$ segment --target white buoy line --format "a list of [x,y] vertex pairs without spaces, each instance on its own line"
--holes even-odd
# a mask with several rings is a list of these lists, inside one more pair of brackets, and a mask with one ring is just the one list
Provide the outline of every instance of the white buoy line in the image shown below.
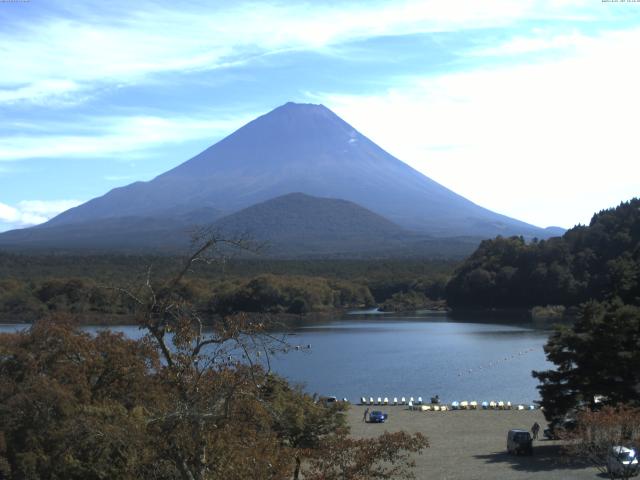
[[531,347],[524,350],[519,351],[515,353],[507,355],[499,359],[470,368],[458,371],[457,376],[461,376],[470,375],[474,373],[480,371],[489,370],[497,367],[508,362],[513,361],[536,350],[536,347]]

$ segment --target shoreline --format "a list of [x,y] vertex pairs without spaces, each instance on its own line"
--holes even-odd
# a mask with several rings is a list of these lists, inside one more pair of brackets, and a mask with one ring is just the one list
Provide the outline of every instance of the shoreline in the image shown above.
[[[523,322],[532,322],[550,326],[556,323],[563,323],[572,321],[572,316],[560,319],[556,318],[532,315],[532,309],[518,308],[471,309],[461,308],[456,309],[446,308],[421,308],[410,310],[385,310],[380,305],[373,307],[356,307],[314,311],[303,314],[282,313],[243,312],[249,315],[269,317],[274,323],[294,327],[298,324],[305,324],[330,320],[336,320],[349,315],[354,317],[370,315],[383,315],[388,318],[396,314],[400,317],[412,314],[429,313],[435,315],[446,315],[452,320],[471,320],[482,323]],[[44,312],[36,318],[19,315],[0,315],[0,324],[31,324],[43,317],[50,316],[59,313],[68,316],[82,325],[108,326],[113,325],[118,326],[135,325],[135,315],[128,313],[119,314],[90,312],[76,313],[63,312]]]

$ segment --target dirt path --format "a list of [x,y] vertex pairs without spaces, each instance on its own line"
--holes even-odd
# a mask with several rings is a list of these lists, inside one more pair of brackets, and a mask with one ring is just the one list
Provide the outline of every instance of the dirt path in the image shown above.
[[[510,456],[506,451],[506,437],[508,429],[517,428],[529,430],[536,420],[545,429],[546,422],[541,411],[493,411],[489,410],[436,412],[408,411],[406,407],[392,406],[381,408],[390,415],[386,424],[370,424],[362,422],[363,414],[366,407],[353,405],[348,413],[353,437],[365,437],[374,436],[385,431],[396,431],[421,432],[427,436],[432,446],[421,455],[416,456],[416,475],[417,479],[468,480],[503,480],[537,479],[552,480],[594,479],[602,478],[596,469],[574,462],[569,464],[561,458],[557,442],[545,440],[534,441],[534,456]],[[378,408],[370,407],[372,411]]]

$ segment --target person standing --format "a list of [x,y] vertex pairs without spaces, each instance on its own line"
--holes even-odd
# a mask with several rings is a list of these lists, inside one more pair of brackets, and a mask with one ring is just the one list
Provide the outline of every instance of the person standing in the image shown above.
[[540,429],[540,425],[536,422],[535,422],[532,427],[531,430],[533,437],[534,440],[538,438],[538,434]]
[[369,408],[367,407],[364,412],[363,418],[363,422],[365,422],[367,421],[369,412]]

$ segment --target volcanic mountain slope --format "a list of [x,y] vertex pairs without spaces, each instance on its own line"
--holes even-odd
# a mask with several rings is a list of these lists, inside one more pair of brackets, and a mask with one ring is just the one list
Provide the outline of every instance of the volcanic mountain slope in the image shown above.
[[[212,222],[197,226],[190,215],[182,216],[176,220],[166,221],[151,217],[123,217],[11,231],[0,236],[0,245],[10,249],[31,250],[53,249],[57,251],[76,252],[80,251],[93,252],[115,251],[128,252],[168,253],[188,250],[193,233],[202,227],[227,239],[249,239],[251,245],[260,247],[260,255],[289,258],[312,257],[344,257],[353,258],[413,256],[464,257],[476,248],[479,238],[437,239],[405,230],[387,219],[349,201],[315,197],[300,193],[292,193],[257,204]],[[210,220],[216,212],[202,211]],[[249,256],[253,253],[236,251],[231,253]]]
[[251,206],[221,219],[213,225],[224,237],[244,236],[265,243],[268,253],[275,255],[287,255],[291,256],[304,255],[381,251],[394,247],[401,248],[409,245],[415,236],[385,218],[346,200],[320,198],[298,193],[292,193]]
[[387,219],[351,202],[339,199],[319,198],[300,193],[291,193],[252,206],[220,219],[214,225],[224,230],[245,231],[265,240],[290,238],[295,239],[306,237],[322,238],[330,236],[356,237],[375,236],[385,237],[408,234],[403,229]]
[[245,237],[265,246],[262,253],[270,256],[291,258],[310,257],[335,258],[426,257],[464,258],[474,250],[480,241],[477,237],[436,238],[406,230],[384,218],[352,202],[339,199],[319,198],[300,193],[293,193],[257,204],[225,217],[214,223],[214,229],[226,238]]
[[188,161],[148,182],[139,182],[117,189],[61,214],[50,221],[50,225],[72,224],[101,218],[138,216],[167,218],[167,210],[174,215],[211,207],[228,214],[266,200],[293,192],[351,201],[385,217],[405,228],[437,236],[469,236],[490,237],[498,234],[548,237],[544,230],[482,208],[430,179],[389,154],[322,105],[288,103],[256,119]]

